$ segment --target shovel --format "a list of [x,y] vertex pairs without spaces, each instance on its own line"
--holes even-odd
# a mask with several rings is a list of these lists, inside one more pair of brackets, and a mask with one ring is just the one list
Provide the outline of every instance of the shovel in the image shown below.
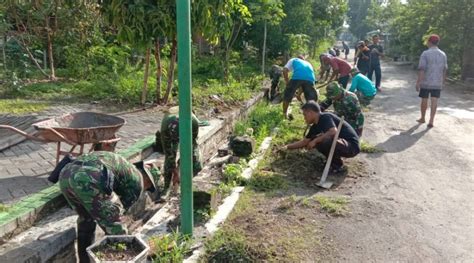
[[334,182],[326,181],[327,175],[328,175],[332,159],[335,149],[341,128],[344,121],[344,117],[341,117],[340,120],[339,124],[337,128],[337,132],[333,140],[330,151],[322,176],[320,180],[316,185],[326,189],[330,189]]

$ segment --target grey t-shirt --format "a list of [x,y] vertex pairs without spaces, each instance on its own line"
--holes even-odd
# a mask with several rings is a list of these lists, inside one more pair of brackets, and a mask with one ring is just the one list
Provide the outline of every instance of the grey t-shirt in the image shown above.
[[420,70],[424,70],[425,73],[424,78],[421,84],[421,88],[426,89],[442,89],[444,78],[444,72],[448,67],[446,54],[437,47],[432,47],[423,52],[420,58],[418,69]]

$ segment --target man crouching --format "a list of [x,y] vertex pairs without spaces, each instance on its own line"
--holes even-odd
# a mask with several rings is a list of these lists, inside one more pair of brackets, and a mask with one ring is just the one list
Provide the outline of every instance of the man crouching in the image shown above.
[[[328,158],[333,139],[337,132],[337,127],[341,119],[335,114],[328,112],[321,112],[319,105],[315,101],[310,101],[302,106],[303,115],[306,123],[311,126],[304,139],[284,146],[284,149],[297,149],[305,147],[308,149],[316,148],[320,152]],[[360,152],[359,141],[359,137],[353,128],[345,120],[339,134],[339,135],[331,164],[331,169],[332,173],[338,173],[345,170],[341,157],[351,158],[355,156]]]

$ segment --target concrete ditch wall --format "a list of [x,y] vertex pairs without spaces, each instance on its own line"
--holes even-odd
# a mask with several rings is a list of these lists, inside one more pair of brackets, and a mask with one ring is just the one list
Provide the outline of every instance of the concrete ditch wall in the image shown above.
[[[37,223],[36,226],[30,228],[14,237],[4,244],[0,246],[0,262],[75,262],[68,259],[75,257],[74,242],[76,237],[75,222],[77,217],[73,211],[67,208],[63,208]],[[216,153],[218,148],[227,138],[238,120],[246,117],[250,112],[252,107],[263,98],[263,93],[260,93],[240,108],[225,114],[222,118],[210,120],[210,126],[205,127],[201,127],[198,142],[203,155],[203,160],[207,161]],[[155,137],[152,135],[138,142],[134,145],[120,153],[128,159],[134,161],[144,158],[152,153],[152,148]],[[63,202],[63,198],[58,198]],[[54,196],[55,200],[59,197]]]

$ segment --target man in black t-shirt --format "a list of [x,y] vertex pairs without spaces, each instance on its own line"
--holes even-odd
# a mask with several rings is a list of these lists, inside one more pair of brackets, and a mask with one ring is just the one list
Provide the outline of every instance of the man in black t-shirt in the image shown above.
[[[315,148],[328,158],[333,139],[337,132],[337,127],[341,119],[335,114],[327,112],[322,113],[318,104],[313,101],[311,101],[302,106],[305,122],[312,125],[305,138],[297,142],[286,145],[283,149],[297,149],[305,147],[309,149]],[[350,158],[355,156],[360,152],[359,141],[359,137],[353,128],[345,121],[344,121],[339,135],[331,164],[331,170],[334,174],[345,170],[344,169],[342,157]]]

